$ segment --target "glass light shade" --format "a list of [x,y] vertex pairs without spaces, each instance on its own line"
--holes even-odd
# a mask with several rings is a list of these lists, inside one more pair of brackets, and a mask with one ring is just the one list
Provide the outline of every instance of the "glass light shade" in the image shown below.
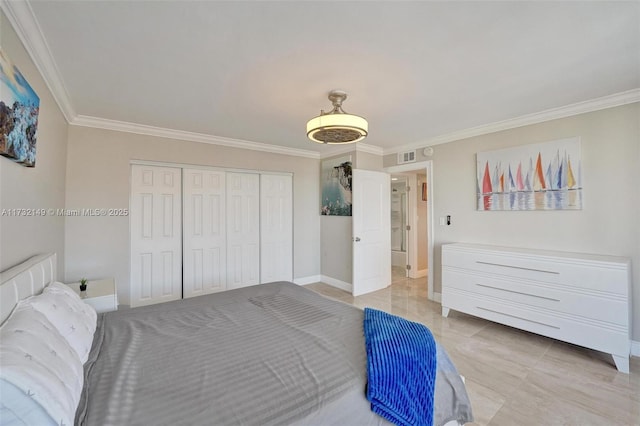
[[358,142],[366,137],[368,133],[368,124],[367,120],[360,116],[344,113],[331,113],[318,116],[308,121],[307,126],[307,136],[314,142],[326,144],[341,144]]

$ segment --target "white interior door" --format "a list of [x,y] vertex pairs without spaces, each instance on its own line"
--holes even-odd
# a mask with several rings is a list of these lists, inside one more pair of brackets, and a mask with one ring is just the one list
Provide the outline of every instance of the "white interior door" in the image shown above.
[[260,210],[259,205],[260,197],[259,174],[230,172],[226,176],[227,216],[227,289],[239,288],[260,283]]
[[181,195],[181,168],[138,165],[132,165],[130,212],[131,254],[131,307],[179,299],[182,297],[182,281],[181,212],[182,208]]
[[260,251],[261,255],[260,282],[264,283],[276,281],[292,281],[293,275],[293,231],[292,208],[292,175],[278,175],[262,174],[260,178]]
[[391,284],[391,240],[390,217],[390,175],[386,173],[354,169],[352,182],[353,256],[353,295],[357,296],[384,288]]
[[183,169],[183,297],[187,298],[226,290],[226,204],[225,200],[226,188],[224,171],[200,169]]

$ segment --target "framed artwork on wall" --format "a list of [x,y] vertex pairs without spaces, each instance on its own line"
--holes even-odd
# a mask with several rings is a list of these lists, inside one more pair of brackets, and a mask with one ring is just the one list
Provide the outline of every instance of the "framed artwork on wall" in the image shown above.
[[0,154],[28,167],[34,167],[36,162],[36,138],[39,110],[39,98],[15,65],[12,64],[4,51],[0,48]]
[[504,149],[477,153],[477,209],[486,211],[505,210],[582,210],[583,198],[581,163],[581,141],[578,137],[542,143],[532,144]]
[[424,182],[422,184],[422,201],[427,201],[427,184],[428,183]]
[[321,166],[321,215],[338,216],[352,216],[352,169],[351,156],[344,156],[322,161]]

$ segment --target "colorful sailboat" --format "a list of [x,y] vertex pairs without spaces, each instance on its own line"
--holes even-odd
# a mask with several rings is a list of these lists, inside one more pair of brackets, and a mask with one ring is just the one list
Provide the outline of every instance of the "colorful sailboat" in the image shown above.
[[515,184],[513,175],[511,169],[511,165],[509,165],[508,174],[508,186],[507,191],[512,192],[516,191],[516,184]]
[[484,174],[483,178],[482,191],[483,194],[488,194],[492,193],[492,187],[491,180],[489,172],[489,167],[488,162],[486,162]]
[[531,157],[529,160],[529,168],[526,175],[525,180],[525,190],[527,191],[531,191],[533,190],[532,186],[533,174],[533,163]]
[[555,189],[553,187],[552,171],[552,167],[550,163],[547,167],[545,178],[548,185],[548,188],[546,189],[551,189],[551,190]]
[[501,192],[500,190],[500,186],[499,167],[499,162],[495,167],[492,182],[492,186],[495,192]]
[[516,176],[516,187],[518,191],[524,191],[525,188],[523,180],[521,162],[520,162],[517,169]]
[[561,167],[561,163],[559,155],[559,150],[557,150],[556,155],[553,160],[550,164],[549,171],[549,175],[547,179],[547,183],[550,189],[557,190],[563,188],[559,184],[557,177],[558,175],[558,171]]
[[533,191],[543,191],[547,189],[543,172],[542,167],[542,163],[541,154],[539,153],[537,158],[535,170],[533,178]]
[[566,185],[566,155],[565,157],[559,164],[559,166],[557,174],[557,187],[560,189],[565,189]]
[[568,158],[567,161],[567,187],[570,189],[576,189],[574,188],[576,185],[576,181],[572,170],[570,158]]

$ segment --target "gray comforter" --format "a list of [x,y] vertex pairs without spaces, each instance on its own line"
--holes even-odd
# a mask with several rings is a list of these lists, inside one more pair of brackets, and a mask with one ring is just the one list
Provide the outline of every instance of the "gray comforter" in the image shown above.
[[[336,424],[365,425],[388,424],[385,420],[372,413],[365,397],[366,375],[366,358],[363,330],[363,312],[358,308],[328,299],[292,283],[280,282],[244,288],[206,296],[104,314],[99,321],[90,358],[85,367],[85,383],[82,399],[76,415],[76,425],[260,425],[283,424],[317,425]],[[471,409],[463,384],[446,354],[439,347],[434,424],[439,425],[451,420],[471,421]]]

